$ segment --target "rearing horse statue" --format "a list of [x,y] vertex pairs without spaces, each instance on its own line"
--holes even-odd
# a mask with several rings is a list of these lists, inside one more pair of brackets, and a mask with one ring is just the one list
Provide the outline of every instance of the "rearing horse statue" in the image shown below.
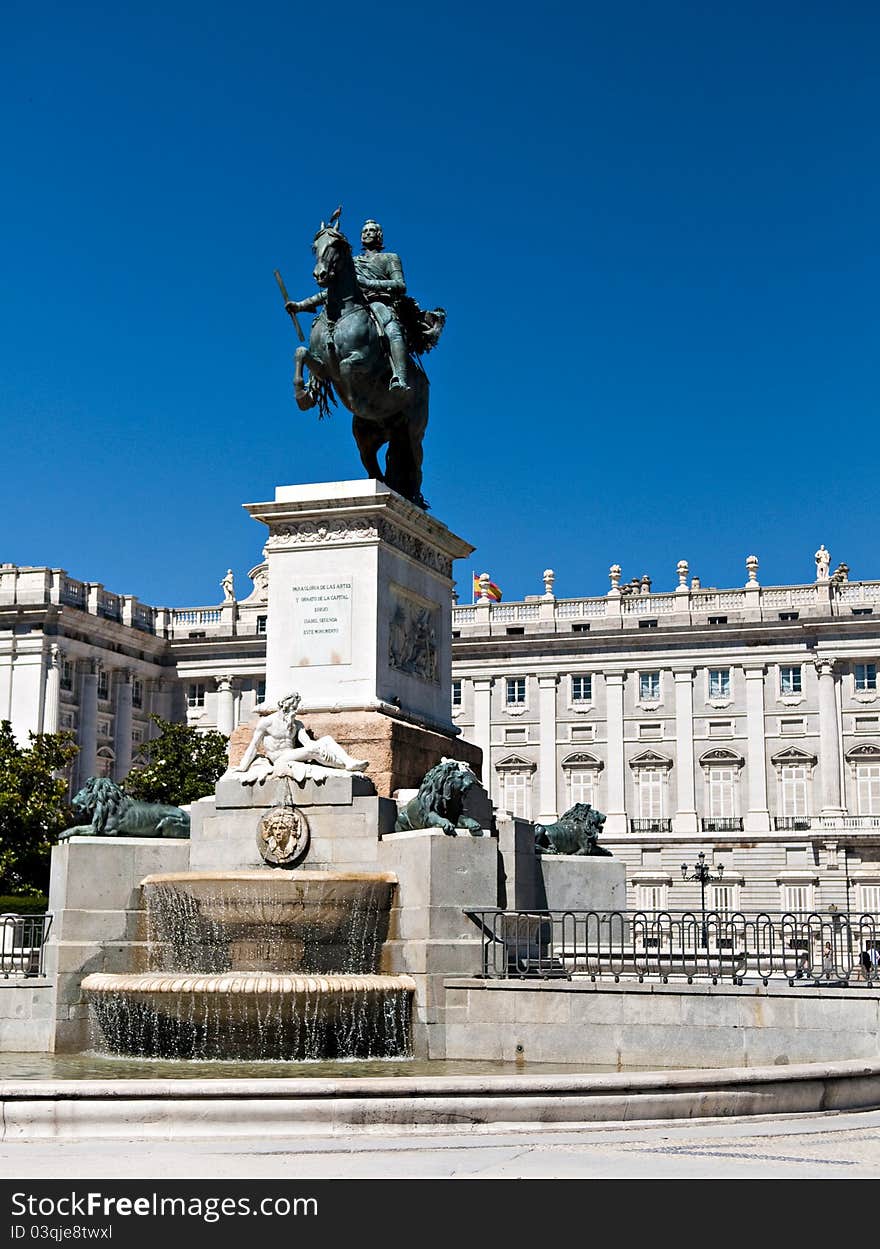
[[[409,385],[390,387],[393,375],[386,336],[359,282],[350,243],[335,224],[336,213],[328,226],[323,223],[312,244],[315,257],[314,278],[325,294],[299,304],[287,304],[289,311],[301,311],[324,304],[312,324],[308,349],[302,345],[297,349],[294,388],[297,405],[303,412],[317,406],[322,418],[337,395],[353,416],[353,432],[362,462],[370,478],[381,481],[424,510],[428,506],[422,494],[422,443],[428,420],[429,381],[417,357],[410,357]],[[410,334],[428,350],[435,344],[445,318],[444,310],[423,314],[412,301],[406,301]],[[384,474],[378,462],[378,452],[387,443]]]

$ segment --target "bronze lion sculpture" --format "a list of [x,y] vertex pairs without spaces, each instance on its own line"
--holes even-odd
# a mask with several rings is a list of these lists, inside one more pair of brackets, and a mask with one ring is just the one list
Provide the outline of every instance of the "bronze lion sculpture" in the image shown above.
[[536,853],[611,856],[611,851],[598,845],[598,837],[606,818],[604,814],[584,803],[577,803],[562,815],[557,822],[549,826],[535,824],[535,837]]
[[188,838],[190,834],[190,816],[176,806],[148,802],[131,798],[110,778],[90,777],[71,802],[89,818],[91,823],[72,827],[61,834],[61,840],[77,835]]
[[427,772],[421,784],[417,795],[399,810],[394,831],[412,831],[425,828],[440,828],[446,835],[454,835],[458,827],[477,835],[483,832],[478,821],[461,813],[468,790],[481,784],[467,763],[445,758]]

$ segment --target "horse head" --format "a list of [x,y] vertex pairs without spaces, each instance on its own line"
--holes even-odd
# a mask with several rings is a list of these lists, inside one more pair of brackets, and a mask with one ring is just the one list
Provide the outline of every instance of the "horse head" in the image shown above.
[[325,288],[347,268],[353,268],[351,247],[345,235],[332,224],[328,226],[323,224],[315,236],[312,247],[316,260],[313,276],[318,286]]

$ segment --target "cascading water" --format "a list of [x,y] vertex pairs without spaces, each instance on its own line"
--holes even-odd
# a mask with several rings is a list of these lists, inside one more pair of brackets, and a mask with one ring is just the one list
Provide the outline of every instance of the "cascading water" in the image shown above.
[[146,906],[149,973],[126,975],[91,974],[82,981],[103,1046],[114,1053],[143,1057],[280,1060],[395,1057],[411,1053],[411,1011],[414,982],[407,977],[378,974],[396,878],[389,874],[260,871],[219,873],[183,873],[147,877],[142,883]]

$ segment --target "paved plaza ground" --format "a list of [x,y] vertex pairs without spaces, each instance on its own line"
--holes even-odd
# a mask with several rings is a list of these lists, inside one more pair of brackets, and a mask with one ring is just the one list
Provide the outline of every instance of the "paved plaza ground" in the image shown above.
[[373,1134],[363,1131],[358,1136],[272,1140],[245,1138],[171,1142],[125,1140],[7,1143],[0,1146],[0,1170],[5,1178],[291,1179],[370,1178],[422,1178],[527,1179],[531,1178],[872,1179],[880,1177],[880,1109],[860,1112],[790,1117],[594,1125],[577,1130],[455,1135]]

